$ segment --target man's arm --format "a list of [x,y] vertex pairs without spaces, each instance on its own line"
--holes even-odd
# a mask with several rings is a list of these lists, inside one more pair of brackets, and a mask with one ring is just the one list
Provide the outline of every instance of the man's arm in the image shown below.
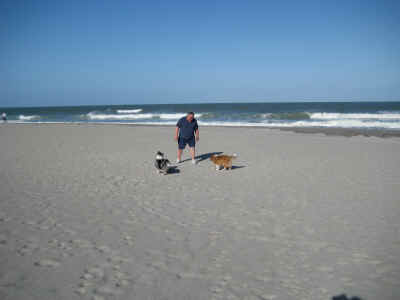
[[175,138],[176,142],[178,140],[179,132],[179,127],[176,127],[175,132],[174,140]]
[[196,141],[199,141],[199,129],[197,128],[195,132],[195,137]]

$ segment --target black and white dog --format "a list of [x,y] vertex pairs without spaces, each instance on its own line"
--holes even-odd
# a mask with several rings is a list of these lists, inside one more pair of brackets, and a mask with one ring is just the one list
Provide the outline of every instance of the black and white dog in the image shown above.
[[164,154],[162,152],[158,151],[156,154],[155,162],[155,166],[157,170],[158,173],[165,175],[168,173],[171,168],[170,166],[170,162],[168,159],[164,158]]

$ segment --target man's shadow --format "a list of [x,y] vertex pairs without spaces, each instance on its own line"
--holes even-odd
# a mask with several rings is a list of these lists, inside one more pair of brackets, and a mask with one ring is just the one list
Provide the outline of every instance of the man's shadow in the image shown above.
[[[209,159],[212,155],[218,155],[224,153],[222,152],[209,152],[211,153],[207,153],[196,156],[195,159],[196,159],[198,163],[199,162]],[[187,159],[181,161],[183,162],[188,161],[192,159],[189,158]]]
[[224,153],[222,152],[209,152],[211,153],[207,153],[200,155],[196,156],[195,159],[199,162],[209,159],[212,155],[218,155]]
[[[212,155],[219,155],[223,153],[224,152],[217,151],[219,152],[211,152],[199,155],[194,158],[199,162],[209,159]],[[235,166],[233,165],[231,169],[232,170],[243,168],[246,166]],[[188,161],[192,159],[189,159],[191,158],[181,161],[183,162]]]

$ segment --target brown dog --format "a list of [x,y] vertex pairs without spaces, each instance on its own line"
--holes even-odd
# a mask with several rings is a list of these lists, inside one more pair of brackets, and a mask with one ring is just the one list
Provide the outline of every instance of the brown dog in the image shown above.
[[232,169],[232,161],[238,156],[235,154],[232,155],[212,155],[210,158],[211,161],[215,164],[216,168],[216,170],[220,170],[221,165],[225,170]]

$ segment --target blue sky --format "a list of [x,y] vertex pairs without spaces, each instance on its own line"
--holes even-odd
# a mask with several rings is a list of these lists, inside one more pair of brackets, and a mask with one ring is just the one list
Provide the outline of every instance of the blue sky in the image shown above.
[[400,100],[400,1],[228,1],[37,1],[3,0],[0,5],[0,106],[71,105],[102,104],[159,103],[288,101],[363,101]]

